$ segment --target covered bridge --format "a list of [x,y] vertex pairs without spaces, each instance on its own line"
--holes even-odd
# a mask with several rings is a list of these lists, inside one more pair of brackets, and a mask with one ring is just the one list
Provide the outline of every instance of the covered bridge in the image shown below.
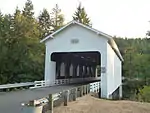
[[122,63],[123,59],[115,42],[111,36],[102,32],[85,25],[82,24],[75,21],[72,21],[67,24],[55,32],[51,34],[42,40],[40,41],[45,43],[46,47],[45,64],[45,81],[49,82],[52,86],[56,80],[60,79],[71,80],[77,83],[80,81],[85,82],[83,81],[96,80],[94,79],[100,80],[101,78],[101,97],[104,98],[111,98],[112,94],[118,89],[120,96],[122,96]]

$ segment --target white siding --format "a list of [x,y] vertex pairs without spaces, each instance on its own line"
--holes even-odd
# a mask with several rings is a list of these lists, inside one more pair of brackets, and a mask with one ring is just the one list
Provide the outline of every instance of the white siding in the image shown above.
[[114,65],[115,69],[114,67],[115,74],[114,72],[115,78],[114,87],[116,87],[116,88],[122,84],[122,63],[116,54],[115,55]]
[[107,86],[108,86],[107,88],[108,94],[112,94],[121,84],[121,62],[120,60],[113,50],[110,46],[111,45],[107,44],[107,50],[108,48],[107,55],[108,53],[107,58],[107,83],[108,81]]
[[52,61],[51,60],[51,53],[47,47],[46,46],[46,50],[45,61],[45,78],[44,76],[45,81],[50,81],[48,82],[53,83],[55,79],[55,76],[52,76],[56,74],[56,70],[55,72],[56,68],[56,63]]
[[[71,52],[75,51],[73,52],[84,51],[96,51],[100,50],[101,53],[106,52],[107,40],[107,39],[101,36],[101,37],[97,35],[97,34],[82,27],[77,25],[73,25],[75,26],[70,26],[63,31],[59,33],[55,36],[54,35],[54,39],[51,39],[46,42],[46,47],[47,47],[49,51],[54,52]],[[78,39],[79,41],[79,42],[75,44],[71,43],[72,38],[73,39]]]

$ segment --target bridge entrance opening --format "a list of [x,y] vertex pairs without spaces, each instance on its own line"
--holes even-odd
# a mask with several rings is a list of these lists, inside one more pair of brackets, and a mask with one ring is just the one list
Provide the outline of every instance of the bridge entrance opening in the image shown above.
[[55,71],[56,75],[56,79],[60,79],[81,78],[93,78],[100,77],[101,57],[100,52],[96,51],[89,51],[87,52],[55,52],[51,54],[51,61],[54,61],[56,65],[56,69]]

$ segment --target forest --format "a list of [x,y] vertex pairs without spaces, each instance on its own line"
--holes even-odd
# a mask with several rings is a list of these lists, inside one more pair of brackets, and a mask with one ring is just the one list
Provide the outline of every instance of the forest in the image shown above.
[[[34,81],[43,79],[44,71],[44,63],[45,49],[44,44],[41,44],[40,41],[41,39],[55,31],[61,27],[65,25],[65,19],[64,15],[61,10],[57,4],[50,12],[46,9],[42,10],[38,17],[35,17],[34,12],[34,7],[31,1],[27,0],[25,4],[23,9],[16,8],[14,14],[4,14],[0,11],[0,84],[14,83]],[[114,35],[114,40],[115,40],[119,48],[124,59],[123,66],[123,76],[130,78],[136,78],[137,81],[132,82],[127,86],[125,88],[127,92],[133,96],[133,94],[139,95],[139,92],[144,89],[145,88],[150,90],[147,86],[149,86],[150,82],[150,71],[149,73],[150,65],[150,39],[145,37],[137,38],[129,38],[115,37]],[[92,27],[92,22],[88,16],[84,8],[80,3],[76,10],[72,15],[72,19],[80,22],[84,24]]]

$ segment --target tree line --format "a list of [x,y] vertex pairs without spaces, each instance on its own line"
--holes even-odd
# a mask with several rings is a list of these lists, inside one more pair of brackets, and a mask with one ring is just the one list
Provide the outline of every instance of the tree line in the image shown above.
[[123,76],[124,76],[130,79],[132,79],[135,81],[126,80],[124,81],[125,85],[123,85],[123,98],[126,99],[134,100],[139,101],[150,102],[150,96],[149,98],[150,90],[150,70],[149,72],[150,66],[150,39],[148,38],[142,38],[130,39],[126,38],[114,37],[115,40],[122,54],[124,59],[123,66],[123,73],[122,71]]
[[[16,8],[14,13],[12,14],[4,14],[0,11],[0,84],[14,83],[19,82],[24,82],[28,81],[41,80],[43,79],[44,71],[44,63],[45,49],[44,45],[39,43],[41,39],[55,31],[66,24],[64,23],[65,19],[64,16],[61,11],[61,10],[57,4],[55,6],[50,12],[46,9],[43,9],[43,10],[38,17],[39,18],[35,18],[34,13],[34,7],[31,0],[27,0],[22,10],[17,7]],[[83,8],[80,3],[75,13],[73,15],[73,19],[80,22],[91,26],[91,22],[85,11],[84,6]]]
[[150,69],[150,39],[148,38],[144,38],[140,39],[142,38],[131,39],[115,37],[114,38],[120,50],[121,54],[122,54],[124,59],[123,66],[123,76],[125,76],[129,78],[132,78],[145,79],[145,85],[147,81],[150,77],[149,69]]

